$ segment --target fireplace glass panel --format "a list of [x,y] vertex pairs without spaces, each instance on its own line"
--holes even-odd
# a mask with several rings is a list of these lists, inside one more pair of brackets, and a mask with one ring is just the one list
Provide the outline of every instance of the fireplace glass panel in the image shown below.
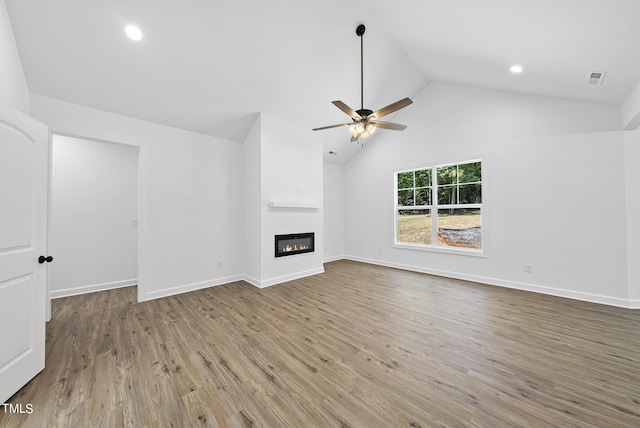
[[314,252],[314,233],[297,233],[299,234],[276,235],[275,238],[275,257],[280,257],[311,252]]

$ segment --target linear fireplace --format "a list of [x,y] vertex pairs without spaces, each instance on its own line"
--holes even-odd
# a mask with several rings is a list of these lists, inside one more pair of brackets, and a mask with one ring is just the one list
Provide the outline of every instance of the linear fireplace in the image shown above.
[[303,233],[279,235],[275,235],[275,257],[281,257],[305,253],[314,252],[314,232],[309,233]]

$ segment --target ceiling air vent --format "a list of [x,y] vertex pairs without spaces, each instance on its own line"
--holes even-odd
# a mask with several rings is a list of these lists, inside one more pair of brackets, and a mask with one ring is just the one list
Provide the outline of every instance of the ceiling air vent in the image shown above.
[[598,86],[602,84],[603,81],[606,74],[606,72],[591,72],[587,74],[586,83],[588,84]]

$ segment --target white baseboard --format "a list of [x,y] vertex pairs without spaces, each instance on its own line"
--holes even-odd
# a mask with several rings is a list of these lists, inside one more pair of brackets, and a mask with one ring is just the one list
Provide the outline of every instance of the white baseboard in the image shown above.
[[274,285],[298,279],[319,274],[324,273],[324,267],[299,272],[269,279],[265,280],[258,280],[245,274],[243,279],[250,284],[256,287],[261,288],[265,288]]
[[225,284],[243,280],[243,275],[236,275],[204,281],[172,287],[156,291],[146,293],[143,301],[147,301],[179,294]]
[[246,275],[242,275],[242,280],[256,287],[261,288],[260,285],[260,280],[251,276],[244,274]]
[[630,300],[629,301],[630,305],[629,308],[632,309],[640,309],[640,299],[632,299]]
[[343,253],[342,255],[327,257],[323,259],[323,263],[326,263],[340,260],[345,259],[345,255]]
[[95,284],[58,290],[51,290],[50,299],[54,299],[84,294],[126,287],[137,285],[137,279],[130,279],[128,280],[118,281],[99,284]]
[[[497,286],[539,293],[631,309],[640,309],[640,299],[625,299],[552,287],[488,277],[434,269],[374,259],[347,255],[332,257],[324,260],[325,263],[344,259],[416,272],[470,281]],[[324,268],[322,267],[264,280],[259,280],[248,275],[242,274],[178,286],[147,293],[142,301],[151,300],[242,280],[258,288],[263,288],[297,279],[324,273]],[[136,285],[137,279],[126,280],[51,291],[51,299],[59,298],[96,292]]]
[[355,261],[405,270],[423,273],[450,278],[458,279],[491,285],[527,291],[567,298],[601,304],[632,309],[640,309],[640,300],[636,299],[632,300],[565,289],[520,282],[488,277],[434,269],[374,259],[365,258],[354,256],[346,255],[344,259]]
[[[144,298],[139,301],[147,301],[211,287],[230,283],[242,280],[258,288],[265,288],[274,285],[306,277],[324,273],[324,268],[313,269],[264,280],[259,280],[248,275],[242,274],[177,286],[146,293]],[[52,299],[118,288],[129,286],[138,284],[136,279],[132,280],[72,288],[64,290],[58,290],[50,294]],[[337,260],[345,258],[341,257]]]

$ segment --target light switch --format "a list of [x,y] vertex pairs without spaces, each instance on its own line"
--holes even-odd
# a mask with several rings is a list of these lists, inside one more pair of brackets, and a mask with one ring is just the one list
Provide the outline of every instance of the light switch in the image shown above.
[[138,222],[136,218],[132,218],[130,222],[130,227],[135,228],[137,227],[138,223]]

